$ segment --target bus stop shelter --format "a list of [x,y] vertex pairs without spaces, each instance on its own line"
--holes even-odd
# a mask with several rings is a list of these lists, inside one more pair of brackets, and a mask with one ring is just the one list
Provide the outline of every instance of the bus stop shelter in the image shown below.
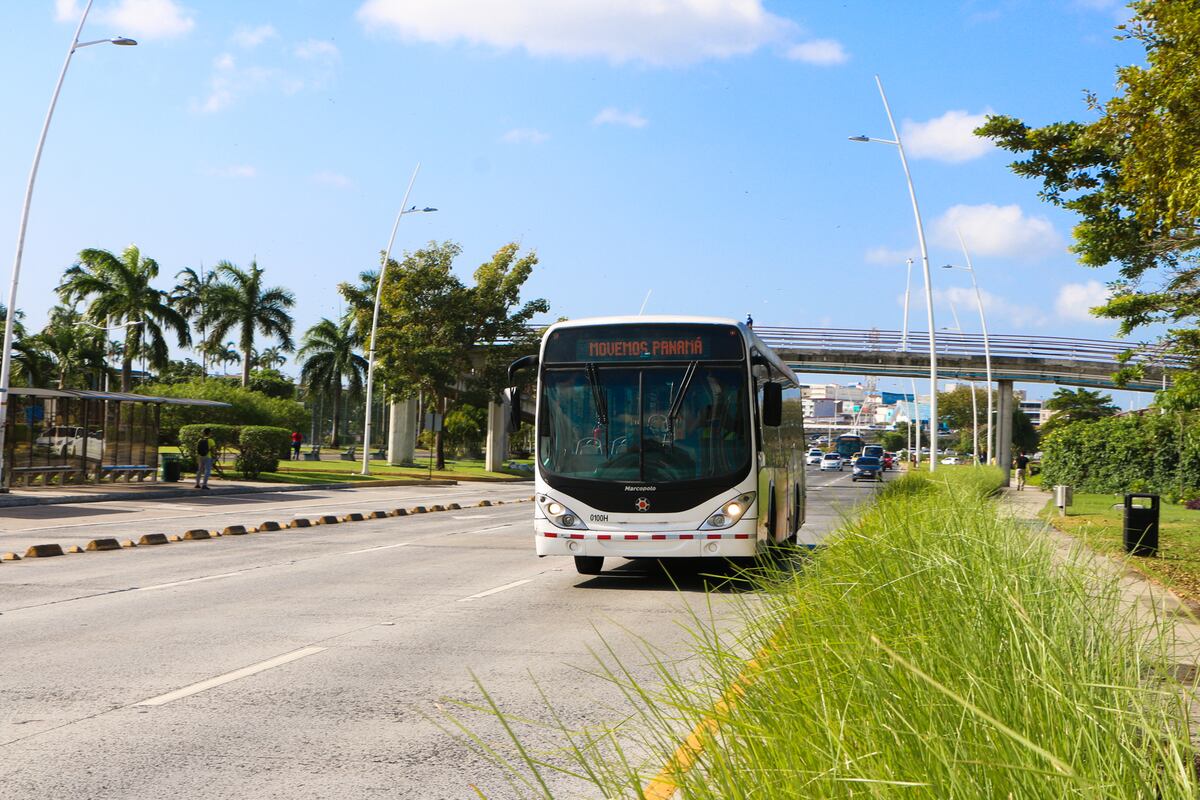
[[9,406],[5,435],[4,473],[0,477],[0,484],[7,488],[117,482],[152,482],[158,480],[160,411],[162,405],[228,406],[223,402],[83,390],[58,390],[14,387],[9,390]]

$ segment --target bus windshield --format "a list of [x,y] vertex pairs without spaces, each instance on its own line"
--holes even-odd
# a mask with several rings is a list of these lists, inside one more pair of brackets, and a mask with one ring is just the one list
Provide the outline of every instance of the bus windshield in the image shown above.
[[668,365],[592,364],[547,368],[542,376],[538,431],[538,453],[542,469],[550,475],[569,478],[621,482],[658,483],[719,478],[748,471],[751,457],[749,384],[745,366],[709,365],[700,360]]

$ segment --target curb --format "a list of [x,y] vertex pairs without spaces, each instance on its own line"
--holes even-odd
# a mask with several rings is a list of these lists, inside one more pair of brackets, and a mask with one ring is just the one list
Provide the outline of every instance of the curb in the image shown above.
[[[192,529],[181,534],[170,535],[163,533],[143,534],[136,542],[131,539],[120,541],[114,538],[91,539],[84,547],[73,545],[65,549],[58,543],[37,544],[29,547],[24,556],[11,552],[0,553],[0,562],[59,556],[69,553],[78,553],[130,549],[142,546],[163,545],[176,542],[214,539],[224,536],[240,536],[252,533],[307,528],[319,525],[327,525],[449,511],[463,509],[457,502],[446,505],[416,506],[410,509],[398,508],[389,511],[351,512],[339,517],[335,515],[324,515],[314,518],[297,518],[284,525],[274,521],[266,521],[256,528],[233,524],[221,531],[201,529]],[[473,507],[489,507],[512,503],[529,502],[523,499],[508,501],[481,500]]]

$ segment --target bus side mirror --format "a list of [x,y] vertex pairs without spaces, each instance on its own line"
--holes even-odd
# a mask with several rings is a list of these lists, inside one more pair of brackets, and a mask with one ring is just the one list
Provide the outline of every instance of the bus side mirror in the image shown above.
[[782,424],[782,385],[777,383],[766,383],[763,388],[762,414],[764,426],[777,427]]
[[509,405],[509,413],[508,424],[510,433],[519,430],[522,421],[521,416],[521,393],[519,387],[512,387],[505,392]]

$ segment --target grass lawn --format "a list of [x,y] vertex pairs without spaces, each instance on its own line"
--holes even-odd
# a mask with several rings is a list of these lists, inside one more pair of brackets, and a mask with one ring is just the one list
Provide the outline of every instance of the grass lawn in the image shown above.
[[[429,478],[431,474],[426,466],[416,467],[398,467],[389,465],[385,460],[371,460],[371,476],[360,476],[361,461],[280,461],[278,471],[262,473],[257,481],[302,484],[344,483],[410,479],[415,482]],[[510,470],[491,472],[484,470],[482,460],[462,459],[446,459],[446,470],[433,470],[431,478],[438,479],[506,481],[531,478],[533,473]],[[237,479],[233,461],[222,461],[222,468],[228,478]],[[528,460],[522,462],[517,463],[532,463]]]
[[[1130,558],[1130,564],[1193,600],[1200,602],[1200,511],[1191,510],[1181,505],[1161,503],[1160,509],[1159,554],[1158,558]],[[1074,502],[1065,517],[1059,517],[1051,497],[1043,513],[1056,527],[1078,538],[1092,548],[1103,552],[1124,556],[1123,537],[1123,497],[1119,495],[1074,493]]]

